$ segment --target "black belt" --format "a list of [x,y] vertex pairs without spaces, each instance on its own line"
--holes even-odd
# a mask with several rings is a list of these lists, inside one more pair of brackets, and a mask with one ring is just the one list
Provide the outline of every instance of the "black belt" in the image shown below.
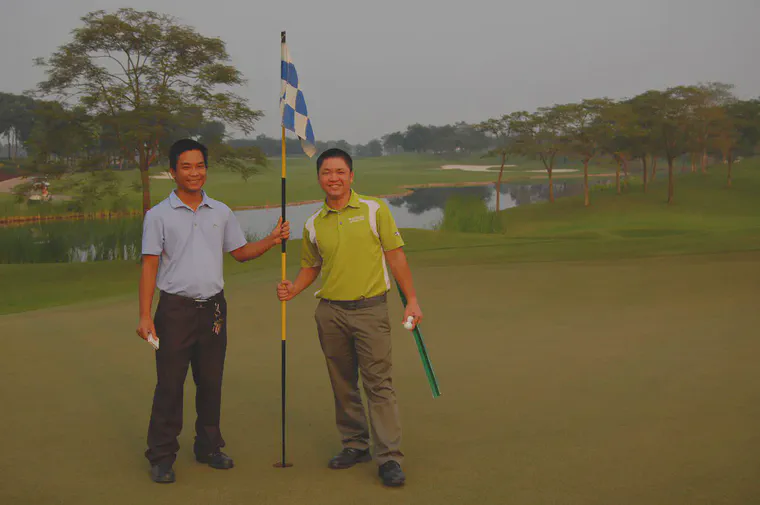
[[378,296],[367,298],[363,298],[356,300],[347,300],[349,301],[323,299],[323,301],[331,305],[334,305],[347,310],[354,310],[372,307],[386,302],[387,298],[387,294],[383,294]]
[[169,293],[164,291],[160,291],[160,296],[168,300],[174,301],[200,309],[205,308],[212,302],[218,302],[224,300],[224,292],[223,290],[209,298],[199,298],[197,299],[176,294]]

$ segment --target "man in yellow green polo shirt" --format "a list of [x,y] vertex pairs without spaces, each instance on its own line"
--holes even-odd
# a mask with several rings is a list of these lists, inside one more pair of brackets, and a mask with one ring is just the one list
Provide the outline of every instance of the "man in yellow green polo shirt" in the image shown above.
[[[390,273],[396,279],[408,301],[402,322],[411,316],[415,326],[422,318],[409,267],[403,249],[404,244],[387,204],[378,199],[359,195],[351,189],[354,178],[352,159],[349,154],[339,149],[328,149],[317,160],[318,180],[326,196],[324,206],[309,218],[304,227],[301,268],[294,282],[284,281],[278,285],[278,298],[286,301],[292,299],[309,286],[322,273],[322,287],[315,295],[320,299],[315,314],[320,343],[324,353],[335,399],[336,423],[342,438],[343,450],[328,462],[331,469],[343,469],[372,459],[369,446],[371,428],[375,459],[379,466],[379,475],[386,486],[404,485],[405,476],[401,468],[403,454],[400,448],[401,428],[395,392],[392,384],[391,331],[386,298],[391,286]],[[359,371],[368,401],[369,427],[365,414],[358,385]]]

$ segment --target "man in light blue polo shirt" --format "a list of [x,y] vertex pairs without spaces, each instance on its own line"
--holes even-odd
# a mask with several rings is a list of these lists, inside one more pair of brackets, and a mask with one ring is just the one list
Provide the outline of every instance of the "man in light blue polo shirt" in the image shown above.
[[[155,338],[159,343],[156,355],[157,379],[147,440],[148,448],[145,454],[151,465],[151,478],[158,483],[175,482],[173,466],[179,446],[177,439],[182,429],[183,394],[185,378],[190,364],[196,386],[196,413],[194,453],[197,460],[217,469],[233,468],[233,460],[220,450],[225,444],[220,431],[221,387],[227,339],[227,305],[223,290],[223,253],[229,253],[240,263],[256,258],[289,237],[289,223],[280,221],[268,237],[258,242],[248,242],[229,206],[208,197],[202,188],[206,180],[208,157],[206,148],[196,141],[185,139],[174,143],[169,152],[171,174],[178,186],[167,198],[146,213],[143,228],[142,255],[143,260],[139,291],[140,319],[137,334],[144,339]],[[156,286],[161,291],[155,317],[151,319],[151,307]]]

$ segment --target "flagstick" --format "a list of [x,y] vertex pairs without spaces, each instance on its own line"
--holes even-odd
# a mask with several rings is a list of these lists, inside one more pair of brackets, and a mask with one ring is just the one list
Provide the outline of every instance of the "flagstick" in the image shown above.
[[[280,468],[285,468],[293,466],[292,463],[286,463],[286,301],[281,302],[282,322],[281,320],[282,332],[281,361],[281,382],[282,386],[281,393],[282,441],[282,454],[281,461],[273,466]],[[282,154],[281,158],[282,168],[281,180],[282,202],[282,224],[286,219],[286,138],[285,127],[282,125]],[[286,240],[282,240],[282,281],[286,280],[286,269],[287,247]],[[284,30],[281,34],[281,41],[285,44],[286,38]]]

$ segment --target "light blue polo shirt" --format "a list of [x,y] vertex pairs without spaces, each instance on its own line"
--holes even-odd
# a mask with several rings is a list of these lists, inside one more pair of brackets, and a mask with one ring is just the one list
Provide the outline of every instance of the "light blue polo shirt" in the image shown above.
[[203,191],[203,201],[195,212],[172,191],[169,197],[150,209],[145,215],[143,227],[142,255],[160,255],[157,286],[162,291],[196,299],[212,297],[223,289],[223,255],[245,245],[247,240],[232,210],[226,205],[209,197]]

